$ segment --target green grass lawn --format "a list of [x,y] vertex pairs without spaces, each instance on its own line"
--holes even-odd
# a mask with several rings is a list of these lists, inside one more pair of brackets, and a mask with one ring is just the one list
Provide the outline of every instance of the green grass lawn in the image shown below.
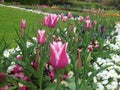
[[39,28],[37,25],[39,24],[37,24],[39,21],[43,16],[43,15],[33,13],[21,10],[10,8],[0,6],[0,41],[4,35],[6,42],[13,46],[15,45],[15,41],[14,41],[16,37],[16,31],[14,30],[20,30],[20,23],[21,19],[26,19],[27,23],[27,29],[25,30],[29,29],[29,31],[32,31],[33,27],[36,32]]

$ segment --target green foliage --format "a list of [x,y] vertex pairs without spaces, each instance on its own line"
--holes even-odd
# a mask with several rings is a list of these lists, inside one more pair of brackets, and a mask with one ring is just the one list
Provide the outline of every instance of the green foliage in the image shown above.
[[[29,31],[27,32],[32,31],[30,30],[33,29],[36,31],[37,31],[39,27],[38,28],[38,24],[39,20],[44,16],[42,15],[41,15],[25,11],[11,8],[4,7],[0,6],[0,13],[1,11],[0,18],[0,41],[3,40],[3,36],[4,38],[4,40],[8,43],[10,44],[10,48],[14,46],[16,46],[15,41],[16,35],[15,28],[21,29],[20,28],[20,23],[21,19],[26,19],[27,23],[27,26],[31,26],[28,28],[29,29]],[[33,36],[35,36],[35,33],[32,32],[33,33],[29,33],[30,34]],[[1,48],[3,46],[1,45],[0,45]],[[30,29],[29,28],[32,28]]]

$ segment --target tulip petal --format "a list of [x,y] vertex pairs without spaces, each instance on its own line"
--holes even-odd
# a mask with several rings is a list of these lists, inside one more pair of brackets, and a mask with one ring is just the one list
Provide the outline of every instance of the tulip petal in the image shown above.
[[50,42],[50,52],[51,50],[50,55],[50,64],[54,67],[56,67],[56,62],[58,61],[57,52],[55,49],[55,48]]
[[67,60],[69,60],[68,56],[66,52],[66,50],[68,43],[65,43],[61,49],[59,53],[59,59],[57,67],[58,66],[57,68],[64,68],[68,65],[69,61]]

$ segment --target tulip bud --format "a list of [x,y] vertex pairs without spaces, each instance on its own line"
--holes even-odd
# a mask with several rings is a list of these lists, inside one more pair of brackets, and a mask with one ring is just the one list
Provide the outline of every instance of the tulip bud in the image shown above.
[[78,52],[78,61],[77,65],[79,69],[82,67],[82,62],[79,50]]
[[48,17],[46,16],[44,16],[44,21],[43,19],[44,23],[44,26],[48,26]]
[[16,59],[18,60],[22,60],[23,59],[22,55],[17,55]]
[[21,29],[23,29],[23,31],[26,27],[26,20],[22,19],[21,22]]
[[24,37],[24,30],[26,27],[26,20],[22,19],[21,21],[21,25],[20,23],[21,27],[20,25],[22,31],[21,32],[21,36]]
[[66,22],[67,21],[67,17],[65,15],[62,19],[63,22]]

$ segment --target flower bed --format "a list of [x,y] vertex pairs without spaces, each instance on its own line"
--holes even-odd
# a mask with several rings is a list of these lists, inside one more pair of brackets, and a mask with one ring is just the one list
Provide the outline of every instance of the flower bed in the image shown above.
[[[83,90],[92,90],[97,89],[102,90],[106,89],[111,90],[110,86],[114,85],[112,90],[119,89],[119,62],[120,62],[118,54],[119,52],[119,45],[118,41],[120,25],[116,25],[116,32],[112,32],[113,28],[111,28],[108,30],[106,26],[101,24],[97,24],[96,20],[92,21],[90,16],[84,17],[80,17],[77,19],[72,18],[72,12],[69,12],[66,17],[63,13],[59,16],[55,14],[51,14],[43,17],[43,23],[44,27],[40,26],[42,29],[38,30],[37,37],[30,37],[27,32],[26,25],[26,20],[21,20],[21,30],[16,31],[18,36],[19,37],[15,40],[19,47],[10,49],[4,51],[3,56],[4,57],[0,57],[1,62],[0,63],[1,70],[0,77],[0,86],[6,90],[10,89],[15,90],[13,89],[28,90]],[[67,29],[62,28],[61,22],[66,24]],[[118,36],[115,34],[118,33]],[[116,47],[115,49],[114,51],[114,47]]]

